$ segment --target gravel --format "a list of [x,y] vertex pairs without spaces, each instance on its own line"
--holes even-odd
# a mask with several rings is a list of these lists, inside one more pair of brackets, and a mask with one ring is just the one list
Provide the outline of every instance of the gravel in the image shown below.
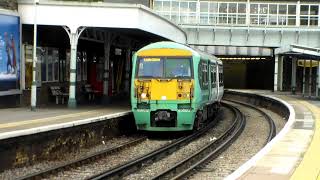
[[215,127],[208,131],[205,135],[183,147],[177,151],[170,155],[164,158],[159,161],[155,162],[150,165],[148,164],[143,167],[142,167],[140,171],[129,175],[124,178],[124,179],[131,180],[137,179],[141,180],[146,179],[150,179],[160,173],[168,169],[168,167],[172,167],[173,166],[177,163],[181,161],[197,151],[199,148],[203,147],[226,131],[231,125],[233,121],[233,115],[231,111],[223,107],[220,109],[222,110],[221,117],[218,119],[223,119],[223,121],[220,121]]
[[78,159],[83,156],[85,156],[93,153],[98,152],[123,143],[131,141],[140,137],[136,136],[129,137],[125,136],[122,136],[120,137],[113,138],[111,139],[106,141],[102,141],[101,144],[91,148],[82,148],[78,150],[80,151],[73,153],[66,153],[62,156],[61,156],[59,160],[51,161],[46,161],[42,162],[29,166],[18,168],[6,170],[4,172],[0,173],[0,179],[4,179],[8,180],[15,179],[19,177],[26,176],[24,175],[35,173],[48,168],[51,167],[73,160]]
[[[225,151],[216,159],[212,161],[202,169],[198,170],[198,172],[189,179],[222,179],[229,175],[243,164],[253,156],[261,149],[264,147],[266,138],[269,130],[269,126],[267,122],[261,114],[256,111],[243,106],[242,105],[234,104],[237,107],[239,107],[240,111],[243,112],[246,117],[246,126],[243,132],[235,142]],[[275,122],[277,133],[280,131],[286,122],[284,119],[277,114],[265,109],[261,109],[268,113]]]
[[96,162],[81,166],[74,169],[70,169],[69,171],[61,172],[54,177],[50,177],[49,179],[85,179],[98,173],[110,169],[114,167],[125,163],[136,158],[146,154],[165,145],[166,144],[170,143],[172,141],[166,140],[153,140],[147,139],[147,140],[137,145],[114,154],[107,156],[96,161]]

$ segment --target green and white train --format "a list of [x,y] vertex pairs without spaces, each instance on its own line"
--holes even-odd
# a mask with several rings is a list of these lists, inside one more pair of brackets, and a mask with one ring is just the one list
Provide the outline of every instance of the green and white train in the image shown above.
[[133,57],[133,65],[131,87],[131,103],[137,129],[148,131],[182,131],[195,130],[200,128],[204,121],[212,119],[220,104],[224,89],[223,80],[223,64],[219,59],[211,55],[178,43],[170,42],[158,42],[146,46],[135,53]]

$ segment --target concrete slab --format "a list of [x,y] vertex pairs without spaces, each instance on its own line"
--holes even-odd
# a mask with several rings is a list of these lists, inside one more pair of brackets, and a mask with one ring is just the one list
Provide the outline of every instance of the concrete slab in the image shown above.
[[130,106],[125,104],[113,104],[115,105],[103,106],[84,106],[74,110],[65,108],[40,108],[35,112],[29,110],[31,109],[23,108],[1,109],[0,112],[1,115],[0,120],[0,139],[15,137],[53,130],[61,128],[65,128],[75,126],[104,120],[129,114],[131,111]]

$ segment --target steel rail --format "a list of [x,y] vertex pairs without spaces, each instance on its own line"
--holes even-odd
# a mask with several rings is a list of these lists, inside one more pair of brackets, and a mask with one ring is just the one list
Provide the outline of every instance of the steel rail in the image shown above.
[[117,146],[106,149],[92,154],[88,155],[76,160],[67,162],[50,168],[21,177],[17,178],[18,180],[31,179],[38,179],[42,178],[47,177],[52,174],[54,174],[65,169],[66,169],[79,166],[80,164],[84,164],[94,160],[98,158],[99,157],[104,156],[113,152],[115,152],[134,145],[139,143],[147,139],[147,137],[142,137],[128,142],[126,142]]
[[269,125],[269,133],[265,143],[265,145],[269,142],[275,137],[276,133],[276,128],[275,124],[273,120],[267,113],[256,107],[252,105],[245,103],[237,101],[231,100],[227,100],[227,101],[243,105],[244,106],[251,108],[257,111],[264,116],[267,121]]
[[210,142],[210,143],[199,150],[189,157],[167,170],[163,172],[152,179],[182,179],[191,174],[192,174],[194,169],[195,169],[204,163],[215,158],[228,147],[233,143],[242,132],[245,126],[246,122],[245,118],[241,112],[236,108],[227,103],[223,103],[223,105],[230,109],[235,115],[235,119],[233,123],[225,133],[220,136],[214,141]]
[[110,170],[107,170],[99,174],[93,176],[87,179],[95,179],[93,180],[102,179],[120,179],[124,176],[129,174],[139,169],[142,165],[152,161],[153,160],[158,160],[166,156],[179,149],[183,146],[194,140],[199,137],[205,133],[216,124],[218,115],[216,116],[214,120],[209,123],[208,125],[192,134],[188,136],[184,137],[181,138],[173,142],[166,146],[164,146],[156,150],[138,158],[130,162],[128,162],[122,165],[120,165]]

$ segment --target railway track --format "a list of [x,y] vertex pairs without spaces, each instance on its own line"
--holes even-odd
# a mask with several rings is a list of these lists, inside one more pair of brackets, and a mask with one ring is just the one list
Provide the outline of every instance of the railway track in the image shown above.
[[[225,151],[219,155],[222,159],[218,158],[214,159],[205,165],[200,168],[195,168],[195,170],[191,177],[188,177],[188,179],[223,179],[235,170],[239,168],[242,164],[248,160],[269,142],[276,134],[276,130],[275,121],[279,120],[271,113],[269,116],[269,111],[264,111],[257,107],[252,105],[237,101],[231,100],[225,100],[240,109],[242,113],[246,115],[246,126],[241,135],[233,145]],[[270,117],[276,118],[274,120]]]
[[274,122],[272,118],[266,113],[260,109],[252,105],[245,103],[237,101],[231,100],[227,100],[227,101],[242,105],[250,108],[253,109],[258,112],[263,116],[264,116],[267,121],[269,125],[269,133],[267,138],[265,142],[266,145],[269,142],[275,137],[276,133],[276,127]]
[[235,119],[231,127],[221,135],[215,140],[211,142],[184,160],[153,178],[154,179],[181,179],[193,173],[193,170],[199,167],[206,162],[211,160],[216,157],[225,149],[231,145],[233,141],[237,139],[237,138],[241,133],[245,126],[245,118],[241,112],[236,108],[228,104],[224,103],[222,104],[232,110],[235,115]]
[[166,156],[181,148],[181,147],[198,138],[205,133],[216,124],[216,120],[212,121],[208,124],[208,125],[196,132],[188,136],[183,137],[175,141],[168,145],[147,154],[143,156],[125,164],[116,167],[112,169],[93,176],[87,179],[118,179],[133,172],[137,170],[144,164],[157,160],[161,159]]
[[[161,159],[166,156],[179,149],[183,146],[194,140],[204,134],[215,125],[215,121],[211,121],[213,122],[211,123],[204,128],[193,134],[186,137],[181,138],[181,139],[169,145],[159,149],[133,161],[128,163],[121,166],[116,167],[113,169],[109,170],[97,175],[90,178],[95,179],[118,179],[131,173],[132,173],[137,170],[143,165],[141,164],[146,164],[150,162],[153,162],[153,160],[157,160]],[[222,104],[226,107],[230,108],[232,107],[226,104]],[[235,115],[240,119],[241,119],[242,115]],[[234,130],[235,126],[232,128],[230,128],[230,131]],[[234,111],[234,113],[242,113]],[[223,138],[221,138],[220,141],[223,141]],[[218,139],[217,142],[219,141]]]
[[18,178],[19,180],[32,179],[37,179],[49,177],[61,171],[68,169],[77,167],[87,163],[89,163],[96,160],[97,159],[107,155],[135,145],[144,141],[148,138],[146,137],[142,137],[137,139],[136,139],[119,145],[102,151],[97,152],[76,160],[67,162],[50,168]]
[[[216,139],[195,152],[187,158],[163,172],[162,172],[154,177],[151,179],[180,179],[193,174],[195,169],[201,168],[207,162],[215,158],[229,146],[237,138],[244,128],[245,124],[245,117],[239,110],[228,103],[223,103],[223,106],[229,109],[233,112],[235,119],[231,127],[229,127],[227,131]],[[216,121],[212,121],[210,124],[195,133],[191,135],[179,138],[147,154],[145,154],[129,162],[126,162],[122,164],[106,170],[95,175],[91,176],[86,176],[90,179],[120,179],[138,170],[143,166],[151,162],[159,160],[171,154],[192,141],[200,137],[216,124]],[[120,146],[94,154],[89,157],[84,157],[78,160],[71,162],[36,173],[20,178],[18,179],[36,179],[46,177],[51,177],[58,172],[63,172],[76,167],[89,163],[107,155],[115,151],[134,145],[129,142]],[[138,143],[144,140],[145,136],[143,138],[135,140],[134,143]],[[274,135],[270,135],[267,141],[271,140]],[[96,174],[98,171],[93,170]],[[270,126],[273,126],[270,121]],[[237,101],[232,103],[238,103]]]

